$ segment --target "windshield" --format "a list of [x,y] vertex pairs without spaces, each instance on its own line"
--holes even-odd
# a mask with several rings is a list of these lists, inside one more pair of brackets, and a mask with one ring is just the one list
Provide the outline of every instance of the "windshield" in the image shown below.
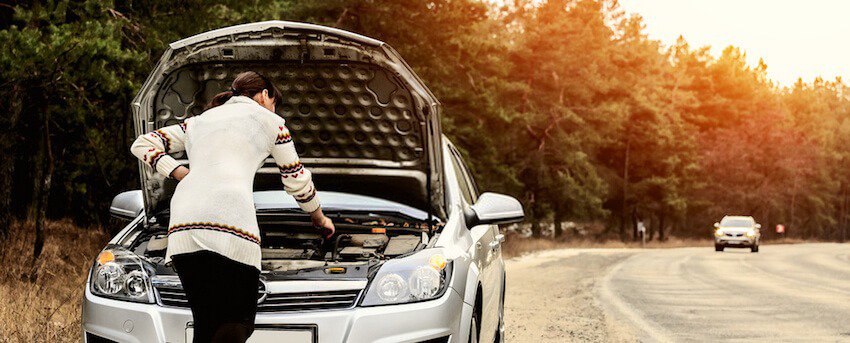
[[751,219],[737,218],[724,218],[721,223],[721,226],[730,227],[748,227],[753,226],[753,222],[755,222]]

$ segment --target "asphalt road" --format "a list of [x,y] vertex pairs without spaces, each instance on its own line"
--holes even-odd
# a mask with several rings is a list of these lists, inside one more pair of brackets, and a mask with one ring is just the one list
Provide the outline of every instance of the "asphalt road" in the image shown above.
[[508,283],[506,306],[507,339],[511,342],[616,341],[672,342],[743,341],[799,342],[803,341],[850,342],[850,244],[800,244],[796,245],[762,245],[760,254],[741,249],[728,249],[724,252],[714,252],[713,247],[646,250],[623,249],[601,250],[561,250],[545,252],[507,261]]

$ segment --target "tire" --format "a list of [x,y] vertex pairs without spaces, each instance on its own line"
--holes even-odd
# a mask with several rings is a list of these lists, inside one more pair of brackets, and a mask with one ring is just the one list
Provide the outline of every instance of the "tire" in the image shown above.
[[480,310],[477,305],[473,308],[473,312],[470,325],[470,329],[468,343],[479,343],[480,325]]
[[502,289],[501,300],[499,310],[500,310],[499,317],[499,322],[496,331],[494,342],[497,343],[504,343],[504,333],[505,329],[504,318],[504,306],[506,290],[506,277],[507,276],[503,275]]
[[724,251],[724,247],[723,245],[715,244],[715,251],[720,252]]
[[751,246],[751,253],[758,253],[759,249],[759,245],[758,244]]

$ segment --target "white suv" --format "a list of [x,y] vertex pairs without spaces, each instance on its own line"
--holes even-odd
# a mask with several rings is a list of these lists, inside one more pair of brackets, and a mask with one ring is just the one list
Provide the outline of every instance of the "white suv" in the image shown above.
[[761,225],[755,222],[754,218],[750,216],[725,216],[720,222],[714,224],[715,230],[714,229],[715,251],[722,251],[727,247],[750,248],[753,253],[759,252],[760,232]]

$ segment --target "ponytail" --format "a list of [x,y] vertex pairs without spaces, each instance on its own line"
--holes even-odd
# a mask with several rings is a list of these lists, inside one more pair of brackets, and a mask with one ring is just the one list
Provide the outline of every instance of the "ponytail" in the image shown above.
[[205,110],[219,106],[225,103],[234,96],[245,96],[252,97],[266,89],[270,97],[279,102],[282,98],[282,94],[268,78],[258,73],[252,71],[249,71],[238,74],[232,83],[229,90],[216,94],[210,102],[206,105]]
[[210,102],[206,105],[204,111],[221,105],[228,101],[228,100],[234,96],[234,91],[229,90],[216,94]]

